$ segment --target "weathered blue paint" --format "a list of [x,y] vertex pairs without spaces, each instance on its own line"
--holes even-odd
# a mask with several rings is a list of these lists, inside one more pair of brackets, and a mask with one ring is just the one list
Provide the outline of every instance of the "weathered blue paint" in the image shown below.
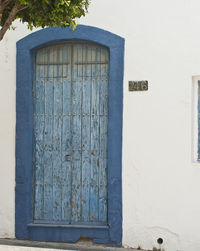
[[[16,225],[16,238],[46,241],[74,241],[78,240],[80,236],[87,236],[93,238],[95,242],[106,243],[107,245],[120,246],[122,238],[122,199],[121,176],[122,131],[123,71],[124,45],[124,40],[120,37],[106,31],[92,27],[79,25],[75,31],[69,29],[55,28],[47,28],[31,34],[17,43],[17,109],[16,144]],[[32,199],[33,151],[34,140],[33,133],[33,101],[32,88],[34,67],[33,61],[35,49],[59,42],[69,41],[70,40],[80,40],[99,44],[108,48],[110,53],[109,84],[108,94],[109,98],[108,108],[109,112],[108,117],[108,141],[107,139],[108,148],[108,213],[107,211],[108,223],[107,228],[98,228],[94,221],[94,226],[84,226],[80,228],[75,225],[68,227],[61,225],[33,224],[31,216]],[[98,162],[105,161],[105,152],[100,152],[102,157]],[[105,177],[105,171],[101,169],[101,175]],[[105,207],[105,202],[102,200],[101,208]],[[106,127],[102,126],[103,133],[106,133]],[[102,144],[106,144],[105,139],[101,139]],[[104,210],[103,208],[99,211],[99,216]],[[84,189],[87,191],[88,180]],[[47,188],[46,193],[50,192]],[[102,102],[102,110],[104,106]],[[103,120],[99,122],[103,124]],[[43,128],[43,124],[39,125]],[[92,207],[92,205],[87,206]]]
[[[35,74],[36,75],[33,86],[34,108],[34,137],[35,141],[34,152],[33,209],[33,214],[32,218],[34,223],[60,223],[64,224],[81,223],[87,224],[93,222],[107,224],[107,155],[108,97],[108,76],[109,54],[107,48],[93,44],[65,42],[67,43],[46,47],[36,51]],[[68,81],[66,84],[66,77],[63,71],[67,71]],[[64,91],[64,87],[68,87],[68,92]],[[71,167],[71,169],[66,169],[66,165]],[[67,152],[63,146],[67,146]],[[99,92],[102,87],[103,91]]]

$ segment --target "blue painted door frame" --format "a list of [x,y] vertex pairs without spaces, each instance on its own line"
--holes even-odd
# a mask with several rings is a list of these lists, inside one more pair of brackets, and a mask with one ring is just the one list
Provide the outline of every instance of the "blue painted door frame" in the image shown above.
[[[75,31],[67,28],[51,28],[43,29],[28,36],[17,42],[17,78],[16,101],[16,161],[16,174],[15,203],[16,207],[15,212],[15,228],[16,238],[43,241],[56,241],[75,242],[82,236],[92,237],[94,242],[107,244],[113,246],[121,246],[122,240],[122,144],[122,122],[123,100],[123,75],[124,53],[124,39],[109,32],[94,27],[79,25]],[[108,109],[108,186],[108,224],[104,226],[76,225],[34,224],[32,220],[31,210],[32,206],[32,196],[33,156],[33,94],[32,89],[33,85],[34,59],[35,50],[50,44],[55,44],[59,42],[71,41],[86,41],[90,43],[95,43],[107,47],[110,54],[109,83],[108,94],[109,98]]]

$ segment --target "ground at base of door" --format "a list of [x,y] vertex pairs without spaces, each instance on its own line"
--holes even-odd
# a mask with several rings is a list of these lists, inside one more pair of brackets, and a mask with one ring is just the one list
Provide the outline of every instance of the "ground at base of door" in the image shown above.
[[81,240],[77,243],[72,243],[74,244],[68,243],[47,242],[30,241],[28,240],[4,239],[0,239],[0,251],[51,251],[62,250],[69,251],[73,250],[82,251],[130,251],[138,251],[138,249],[118,248],[110,247],[106,247],[103,245],[99,245],[95,244],[90,240],[86,240],[88,239]]

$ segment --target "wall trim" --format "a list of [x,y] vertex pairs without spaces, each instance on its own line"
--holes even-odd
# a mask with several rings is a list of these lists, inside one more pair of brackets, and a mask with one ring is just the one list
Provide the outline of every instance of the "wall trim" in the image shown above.
[[[16,99],[16,167],[15,210],[15,234],[17,239],[27,239],[41,241],[52,241],[75,242],[82,236],[87,236],[92,238],[95,243],[104,243],[111,246],[121,246],[122,242],[122,135],[123,101],[123,82],[124,60],[124,39],[107,31],[95,27],[80,25],[74,30],[67,28],[46,28],[30,34],[17,42],[17,76]],[[79,40],[99,44],[105,46],[109,49],[110,53],[109,90],[109,105],[108,128],[108,228],[83,227],[79,228],[60,226],[44,226],[40,224],[33,226],[31,218],[32,179],[33,133],[33,99],[32,95],[33,73],[33,62],[34,50],[49,44],[55,44],[59,42],[69,41],[70,40]]]

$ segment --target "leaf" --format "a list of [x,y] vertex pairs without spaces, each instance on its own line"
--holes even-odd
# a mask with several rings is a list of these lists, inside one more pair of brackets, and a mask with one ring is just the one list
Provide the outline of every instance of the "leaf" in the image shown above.
[[5,23],[15,3],[18,2],[22,7],[28,6],[28,7],[18,12],[15,19],[19,18],[21,22],[25,23],[26,22],[29,29],[31,30],[35,27],[46,27],[53,26],[70,27],[74,29],[76,28],[76,22],[77,18],[84,16],[88,11],[88,7],[91,1],[87,0],[12,0],[7,7],[3,12],[3,13],[0,25],[3,26]]

